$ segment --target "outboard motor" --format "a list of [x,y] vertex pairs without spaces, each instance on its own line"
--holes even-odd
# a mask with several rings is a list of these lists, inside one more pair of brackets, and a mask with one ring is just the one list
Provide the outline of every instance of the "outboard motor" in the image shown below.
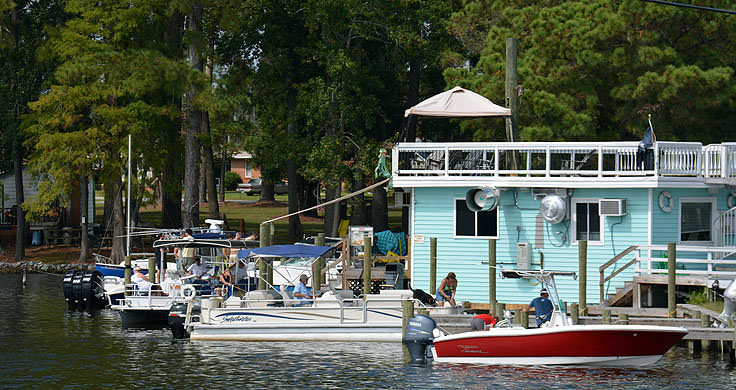
[[106,303],[104,287],[103,286],[103,274],[96,270],[92,271],[84,271],[81,283],[81,295],[83,302],[83,309],[89,311],[103,309]]
[[72,282],[75,272],[76,271],[67,271],[64,276],[62,284],[64,296],[70,310],[75,308],[73,299],[72,286]]
[[172,335],[175,339],[183,339],[189,337],[189,335],[184,326],[184,323],[186,318],[187,304],[185,303],[173,303],[169,311],[168,322],[169,328],[171,329]]
[[426,351],[428,346],[432,344],[434,339],[433,332],[436,327],[436,322],[431,318],[425,315],[416,315],[408,321],[403,339],[403,343],[407,346],[411,359],[410,364],[426,364]]
[[724,307],[722,313],[715,318],[715,323],[721,327],[727,327],[730,318],[735,317],[736,311],[736,278],[726,287],[723,294],[724,300]]
[[72,278],[71,293],[72,291],[71,300],[72,304],[71,307],[75,309],[84,310],[84,303],[82,295],[82,282],[84,275],[84,271],[74,271]]

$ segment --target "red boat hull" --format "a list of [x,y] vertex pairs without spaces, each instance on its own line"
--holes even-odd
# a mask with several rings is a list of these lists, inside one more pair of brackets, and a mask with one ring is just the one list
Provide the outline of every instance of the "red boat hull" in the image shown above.
[[534,329],[507,329],[501,328],[478,332],[470,332],[437,338],[434,342],[434,354],[437,362],[479,363],[492,364],[563,364],[638,365],[651,364],[657,360],[683,337],[688,333],[686,329],[673,327],[639,326],[588,325],[586,326],[569,326]]

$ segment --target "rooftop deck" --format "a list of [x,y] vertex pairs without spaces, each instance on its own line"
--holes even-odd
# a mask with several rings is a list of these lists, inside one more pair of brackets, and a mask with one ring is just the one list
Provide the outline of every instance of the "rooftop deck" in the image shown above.
[[399,143],[393,148],[392,159],[393,184],[397,187],[433,187],[439,185],[453,187],[471,186],[485,184],[504,187],[513,186],[587,188],[615,188],[628,187],[651,188],[671,186],[701,188],[711,184],[725,184],[736,185],[736,143],[727,143],[704,146],[696,142],[658,142],[652,147],[637,156],[638,142],[519,142],[515,143],[500,142],[496,143]]

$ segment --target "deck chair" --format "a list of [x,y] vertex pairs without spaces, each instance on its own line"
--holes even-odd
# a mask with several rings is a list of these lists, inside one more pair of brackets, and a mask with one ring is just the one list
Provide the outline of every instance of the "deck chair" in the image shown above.
[[291,294],[287,289],[287,285],[281,285],[279,291],[281,295],[283,300],[284,306],[288,307],[292,307],[299,304],[298,300],[294,299]]

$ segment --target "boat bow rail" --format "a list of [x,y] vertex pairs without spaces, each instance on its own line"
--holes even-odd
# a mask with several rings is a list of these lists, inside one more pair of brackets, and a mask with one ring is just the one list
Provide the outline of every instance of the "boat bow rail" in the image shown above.
[[690,183],[693,187],[704,186],[708,183],[736,184],[736,142],[705,146],[696,142],[659,142],[637,155],[639,142],[509,142],[487,143],[399,143],[394,147],[392,157],[393,185],[411,187],[436,186],[437,176],[444,177],[448,186],[473,186],[480,181],[492,184],[496,181],[509,185],[553,187],[581,187],[594,186],[654,188],[677,182],[681,186]]

